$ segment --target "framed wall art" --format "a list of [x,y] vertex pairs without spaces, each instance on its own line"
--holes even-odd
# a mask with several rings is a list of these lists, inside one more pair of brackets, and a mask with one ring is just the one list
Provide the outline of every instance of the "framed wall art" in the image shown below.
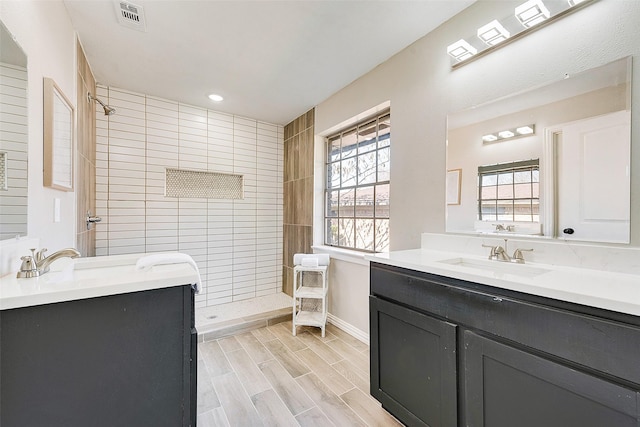
[[44,78],[44,168],[44,186],[64,191],[73,191],[74,187],[74,123],[75,117],[73,105],[51,78]]

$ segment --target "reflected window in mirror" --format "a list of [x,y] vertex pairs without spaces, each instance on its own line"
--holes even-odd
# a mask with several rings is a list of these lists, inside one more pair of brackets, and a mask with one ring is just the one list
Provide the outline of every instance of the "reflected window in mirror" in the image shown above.
[[514,222],[540,222],[539,175],[539,159],[534,160],[485,166],[478,167],[478,221],[505,223]]

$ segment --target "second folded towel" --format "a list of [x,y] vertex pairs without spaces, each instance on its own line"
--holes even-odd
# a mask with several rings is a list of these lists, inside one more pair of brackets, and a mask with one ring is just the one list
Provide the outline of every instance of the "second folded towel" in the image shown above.
[[328,266],[330,262],[330,256],[327,254],[305,254],[300,253],[294,254],[293,261],[294,265],[299,265],[307,267]]
[[191,265],[197,274],[197,283],[192,284],[196,292],[199,293],[201,288],[201,277],[197,265],[191,256],[181,253],[162,253],[158,254],[154,254],[141,257],[136,264],[136,269],[141,270],[147,270],[156,265],[187,263]]

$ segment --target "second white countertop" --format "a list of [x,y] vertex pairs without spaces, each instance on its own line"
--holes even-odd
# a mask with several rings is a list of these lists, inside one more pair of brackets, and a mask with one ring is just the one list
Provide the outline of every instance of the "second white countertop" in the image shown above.
[[528,263],[523,265],[490,261],[485,257],[467,254],[420,249],[372,255],[365,257],[370,261],[487,285],[589,306],[640,316],[640,276],[636,275],[598,270],[544,264]]
[[134,254],[91,258],[65,259],[54,262],[51,271],[37,278],[17,278],[14,272],[0,278],[0,310],[10,309],[90,298],[192,284],[198,282],[198,275],[189,263],[182,263],[154,266],[147,270],[136,270],[136,261],[146,254]]

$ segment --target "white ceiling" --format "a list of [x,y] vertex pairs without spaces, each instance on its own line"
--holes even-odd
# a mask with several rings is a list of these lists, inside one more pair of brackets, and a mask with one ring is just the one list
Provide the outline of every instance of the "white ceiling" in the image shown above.
[[[400,51],[477,0],[361,0],[357,1],[337,0],[234,1],[132,0],[144,9],[146,33],[118,24],[114,0],[64,0],[98,83],[277,124],[286,124]],[[222,103],[213,103],[207,97],[212,91],[225,97]]]

